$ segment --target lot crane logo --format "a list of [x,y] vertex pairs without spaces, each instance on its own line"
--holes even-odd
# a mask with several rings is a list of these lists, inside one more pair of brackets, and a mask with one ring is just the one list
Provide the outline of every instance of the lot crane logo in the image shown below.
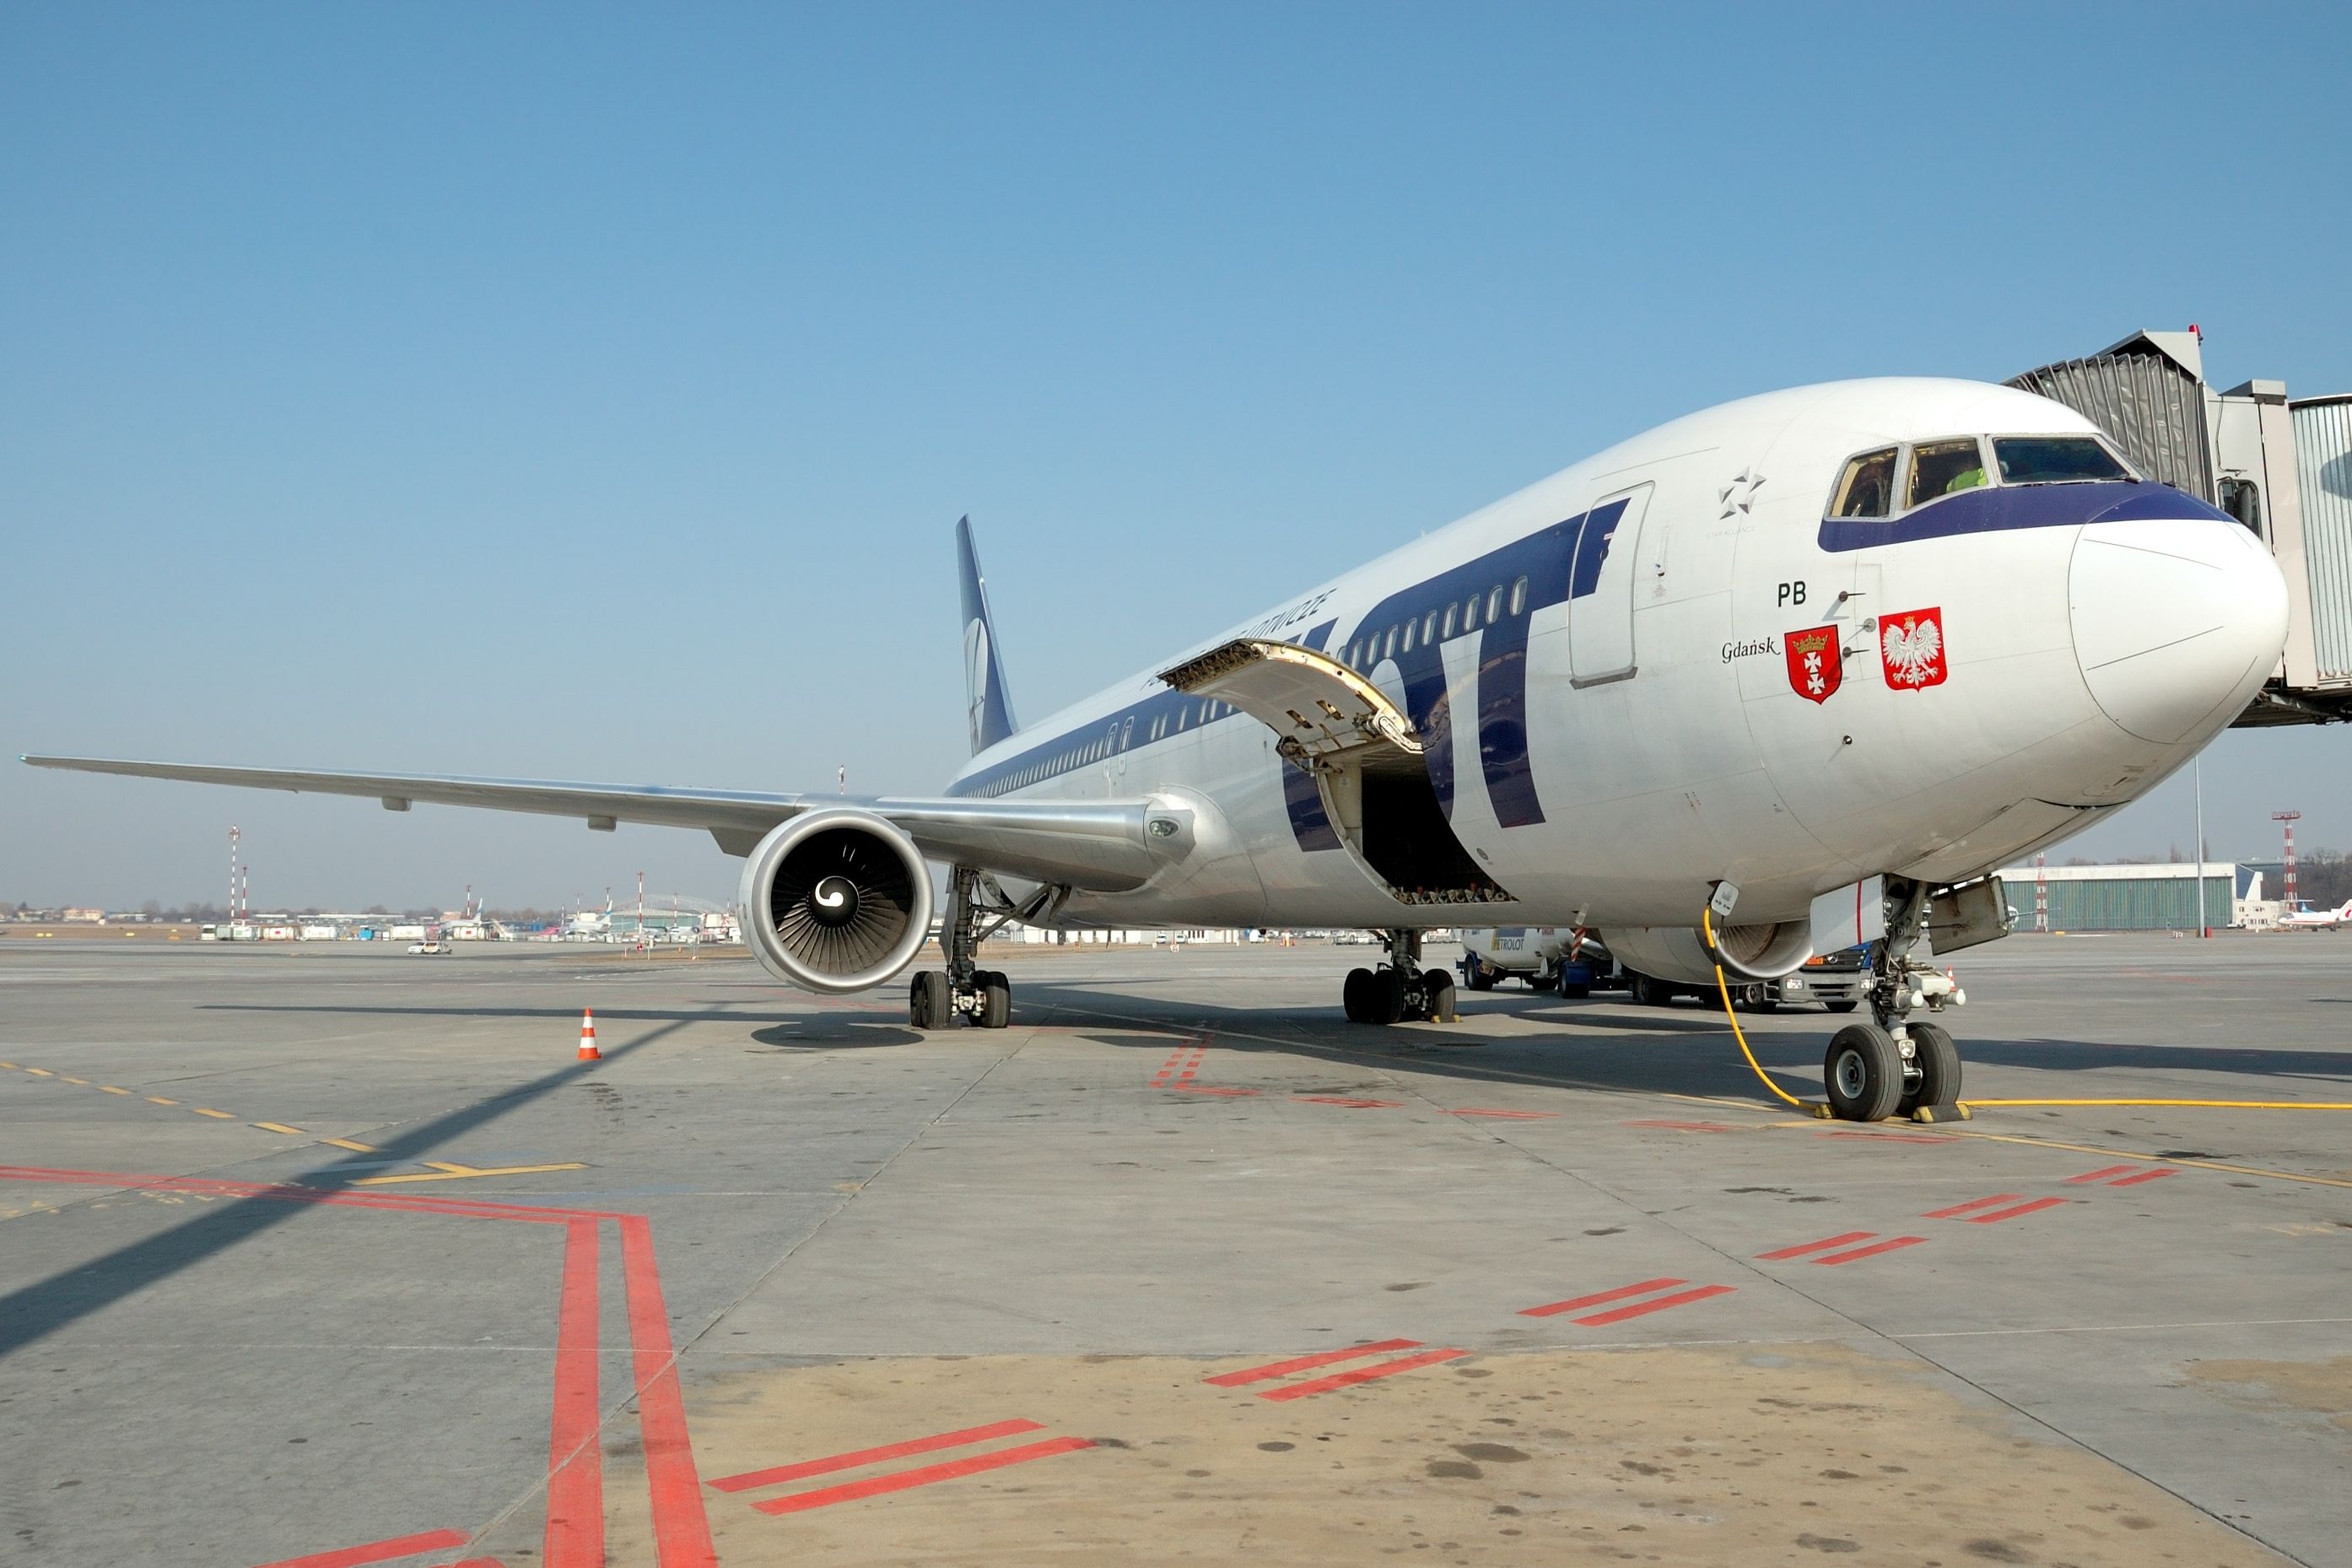
[[1890,689],[1918,690],[1945,683],[1947,675],[1946,645],[1939,607],[1931,607],[1886,616],[1882,622],[1880,643],[1885,675]]
[[1785,638],[1784,650],[1790,685],[1797,695],[1817,704],[1823,704],[1842,685],[1842,654],[1837,626],[1832,625],[1788,633]]

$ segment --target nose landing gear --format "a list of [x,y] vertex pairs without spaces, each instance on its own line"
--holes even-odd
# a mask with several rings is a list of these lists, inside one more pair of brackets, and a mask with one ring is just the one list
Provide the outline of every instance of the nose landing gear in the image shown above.
[[1384,932],[1389,961],[1375,969],[1356,968],[1349,974],[1343,988],[1343,1009],[1350,1022],[1384,1025],[1403,1021],[1455,1022],[1454,983],[1451,973],[1442,968],[1421,969],[1421,932],[1402,929]]
[[1898,1114],[1927,1122],[1960,1120],[1961,1062],[1954,1039],[1939,1023],[1910,1020],[1915,1009],[1935,1013],[1964,1004],[1965,995],[1952,977],[1911,956],[1925,931],[1931,888],[1925,883],[1889,876],[1885,879],[1886,929],[1873,963],[1868,993],[1874,1022],[1844,1026],[1831,1040],[1823,1067],[1829,1107],[1840,1120],[1877,1121]]

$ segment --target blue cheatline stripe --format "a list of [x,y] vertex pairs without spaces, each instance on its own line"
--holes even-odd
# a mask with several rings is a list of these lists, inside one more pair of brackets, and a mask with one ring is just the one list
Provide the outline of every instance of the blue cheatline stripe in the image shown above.
[[2142,521],[2167,518],[2236,521],[2229,515],[2168,486],[2154,482],[2102,481],[2086,483],[2009,486],[1973,489],[1943,497],[1916,510],[1890,519],[1826,518],[1820,525],[1817,542],[1824,551],[1840,552],[1967,534],[2107,522]]

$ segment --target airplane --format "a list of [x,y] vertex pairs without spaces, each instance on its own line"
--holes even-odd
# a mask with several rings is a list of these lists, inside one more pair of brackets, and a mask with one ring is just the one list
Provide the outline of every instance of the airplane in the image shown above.
[[2305,904],[2299,904],[2295,909],[2283,915],[2279,923],[2282,928],[2335,930],[2352,921],[2352,901],[2347,901],[2343,906],[2334,909],[2315,909]]
[[1344,1013],[1369,1025],[1450,1016],[1452,977],[1419,965],[1424,929],[1511,925],[1591,928],[1622,963],[1670,982],[1777,978],[1805,963],[1814,896],[1882,876],[1885,931],[1868,978],[1873,1021],[1839,1030],[1823,1063],[1833,1113],[1864,1122],[1958,1100],[1962,1064],[1951,1034],[1929,1016],[1962,999],[1922,943],[1929,902],[2113,814],[2180,767],[2237,716],[2283,654],[2284,580],[2260,542],[2225,513],[2144,476],[2082,414],[2020,390],[1956,379],[1892,378],[1833,382],[1746,398],[1657,426],[1330,580],[1029,727],[1017,724],[968,517],[958,525],[970,759],[936,797],[853,796],[26,757],[34,767],[373,797],[399,812],[420,801],[700,829],[744,862],[739,890],[746,942],[771,975],[819,994],[857,993],[892,981],[929,939],[935,862],[948,868],[940,942],[945,966],[912,975],[908,1019],[919,1028],[1008,1023],[1010,985],[978,963],[979,942],[1000,925],[1350,927],[1381,933],[1385,961],[1346,977]]

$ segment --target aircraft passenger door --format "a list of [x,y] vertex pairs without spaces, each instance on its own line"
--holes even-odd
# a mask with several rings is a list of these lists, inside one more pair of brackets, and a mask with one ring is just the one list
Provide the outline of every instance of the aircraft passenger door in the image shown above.
[[1647,483],[1602,497],[1586,515],[1573,552],[1570,582],[1569,629],[1572,684],[1580,687],[1629,677],[1634,674],[1633,616],[1643,524],[1654,486]]

